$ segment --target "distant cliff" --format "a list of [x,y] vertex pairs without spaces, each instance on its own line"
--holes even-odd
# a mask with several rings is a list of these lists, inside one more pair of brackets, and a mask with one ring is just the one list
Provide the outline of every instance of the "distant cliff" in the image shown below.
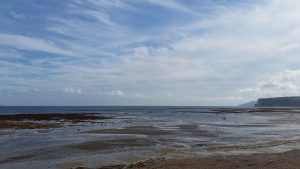
[[265,98],[261,98],[257,100],[256,107],[300,107],[300,96],[298,97],[283,97]]
[[242,108],[251,108],[255,107],[255,106],[257,102],[258,101],[251,101],[246,103],[236,106]]

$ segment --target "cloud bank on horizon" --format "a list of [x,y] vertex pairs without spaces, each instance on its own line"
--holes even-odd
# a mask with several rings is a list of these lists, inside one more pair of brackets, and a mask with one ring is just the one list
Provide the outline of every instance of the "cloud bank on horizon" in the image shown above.
[[299,57],[300,49],[300,0],[284,0],[247,0],[243,1],[223,0],[185,1],[179,0],[85,0],[45,1],[33,0],[2,0],[0,6],[0,105],[234,105],[261,97],[300,95],[300,61]]

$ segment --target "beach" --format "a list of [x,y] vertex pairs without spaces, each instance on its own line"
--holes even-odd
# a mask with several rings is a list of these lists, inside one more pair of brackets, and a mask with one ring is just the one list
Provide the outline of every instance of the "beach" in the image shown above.
[[34,168],[73,169],[104,169],[139,168],[151,169],[160,168],[185,168],[189,169],[200,168],[218,169],[225,168],[299,168],[300,151],[300,116],[299,109],[281,108],[264,108],[248,109],[238,108],[200,107],[129,107],[107,108],[98,107],[86,109],[79,107],[58,110],[50,109],[43,113],[39,110],[28,113],[20,113],[16,112],[0,114],[0,142],[1,146],[0,157],[0,168],[10,169],[19,168],[29,169]]
[[[178,160],[169,160],[157,162],[152,161],[150,162],[141,162],[126,166],[127,165],[119,166],[111,166],[99,168],[100,169],[121,169],[125,168],[136,169],[231,169],[233,168],[246,169],[298,169],[300,166],[300,160],[299,162],[300,155],[300,151],[289,151],[284,153],[272,153],[245,155],[227,156],[223,156],[200,158],[191,158]],[[85,167],[81,167],[82,169]],[[80,169],[80,167],[77,168]]]

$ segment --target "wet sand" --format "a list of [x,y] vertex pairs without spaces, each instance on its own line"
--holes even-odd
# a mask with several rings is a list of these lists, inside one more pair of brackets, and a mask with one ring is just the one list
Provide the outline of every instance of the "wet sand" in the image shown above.
[[0,129],[12,129],[10,128],[18,129],[44,129],[57,128],[61,126],[61,125],[54,123],[43,123],[31,122],[9,121],[0,121]]
[[68,145],[67,147],[78,149],[87,150],[104,150],[113,148],[124,147],[132,147],[145,146],[149,146],[155,144],[148,141],[146,142],[145,140],[138,138],[126,138],[122,139],[115,139],[103,141],[91,141],[75,144]]
[[[101,167],[95,169],[234,169],[232,168],[241,169],[300,169],[300,150],[294,150],[282,153],[271,153],[245,155],[225,156],[217,156],[201,158],[174,159],[167,160],[155,159],[150,159],[134,163],[127,165],[118,165]],[[91,169],[83,166],[74,167],[71,169]]]
[[106,117],[99,116],[98,114],[85,113],[57,113],[55,114],[26,114],[4,115],[0,115],[0,129],[13,129],[11,128],[18,129],[43,129],[58,128],[62,126],[63,125],[57,122],[67,122],[65,121],[72,122],[85,122],[91,120],[107,119],[106,118]]
[[48,120],[46,121],[54,120],[75,121],[93,120],[102,119],[107,119],[106,117],[100,116],[98,115],[100,114],[92,113],[44,113],[42,114],[24,114],[6,115],[0,115],[0,121],[5,121],[9,120],[13,121],[32,120],[40,121],[43,120]]
[[3,131],[0,130],[0,136],[4,136],[14,134],[16,132]]
[[[206,157],[193,154],[189,154],[186,152],[182,152],[174,150],[168,150],[171,152],[167,152],[162,156],[158,156],[144,160],[139,161],[125,165],[123,164],[100,167],[92,168],[85,167],[84,165],[80,165],[77,167],[72,167],[67,169],[230,169],[234,168],[241,169],[300,169],[300,149],[293,150],[281,153],[254,153],[246,155],[214,155]],[[223,151],[221,152],[230,151],[252,151],[271,147],[289,145],[300,145],[300,138],[295,140],[284,140],[268,142],[268,143],[250,145],[240,146],[223,146],[211,147],[207,149],[210,151]],[[114,140],[109,140],[105,142],[90,142],[77,145],[73,146],[76,148],[89,149],[95,149],[99,148],[103,149],[107,147],[111,147],[116,146],[116,142],[120,146],[138,146],[137,143],[143,141],[140,139],[119,139]],[[166,157],[169,155],[168,159]],[[170,155],[172,156],[170,159]]]
[[226,146],[214,146],[207,148],[207,150],[212,151],[241,151],[239,150],[246,151],[255,151],[261,149],[270,148],[278,146],[293,145],[300,145],[300,139],[296,139],[294,140],[280,140],[272,141],[267,143],[263,143],[250,145]]
[[174,133],[171,131],[162,130],[158,128],[151,126],[130,126],[132,127],[127,127],[123,129],[113,129],[95,130],[86,132],[86,133],[93,134],[132,134],[149,135],[147,136],[156,135],[166,135]]

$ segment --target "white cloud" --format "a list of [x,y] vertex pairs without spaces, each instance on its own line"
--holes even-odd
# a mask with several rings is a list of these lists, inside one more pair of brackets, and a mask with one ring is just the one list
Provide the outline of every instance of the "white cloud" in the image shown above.
[[110,91],[109,94],[113,96],[123,96],[124,94],[125,93],[121,90],[112,90],[114,91]]
[[[113,96],[125,96],[124,91],[117,89],[109,91],[102,91],[96,92],[100,95],[104,95]],[[126,95],[127,96],[128,96],[130,95]]]
[[70,87],[66,87],[64,90],[65,93],[77,94],[81,94],[82,92],[82,90],[78,88]]
[[253,97],[270,97],[285,96],[289,96],[300,95],[300,70],[286,70],[278,74],[273,75],[269,77],[265,77],[264,79],[258,81],[254,86],[245,88],[240,90],[239,92],[244,95],[248,95]]
[[26,50],[31,50],[40,51],[58,54],[65,55],[73,55],[75,54],[71,52],[64,49],[62,49],[54,45],[53,42],[49,42],[42,39],[29,37],[20,35],[10,34],[6,34],[0,33],[0,45],[8,46],[19,49]]

